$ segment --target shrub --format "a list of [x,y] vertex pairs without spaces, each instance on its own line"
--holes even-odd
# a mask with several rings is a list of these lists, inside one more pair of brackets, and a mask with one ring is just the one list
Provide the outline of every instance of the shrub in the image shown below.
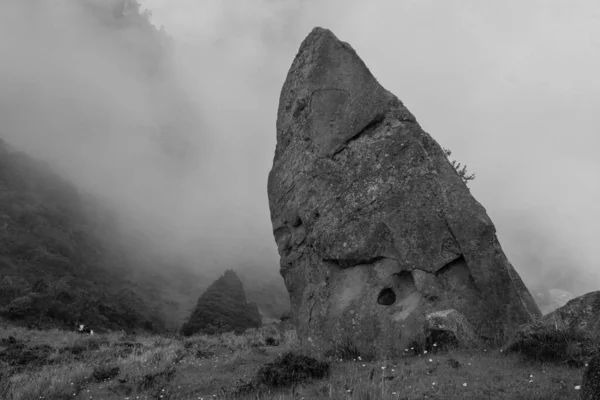
[[144,375],[138,385],[138,390],[142,391],[154,389],[159,389],[163,386],[167,384],[174,376],[176,371],[172,365],[167,368],[159,372],[153,373],[149,373]]
[[34,311],[34,299],[30,294],[25,296],[19,297],[10,302],[2,311],[2,314],[11,319],[21,318],[30,314]]
[[259,370],[256,377],[256,383],[270,387],[277,387],[293,385],[303,382],[310,379],[322,379],[328,376],[330,365],[326,362],[321,362],[313,358],[292,353],[286,353],[271,363],[263,365]]
[[[475,174],[468,174],[466,169],[468,167],[465,165],[461,167],[461,163],[459,163],[455,160],[452,160],[451,163],[452,166],[461,178],[466,185],[468,181],[476,179],[475,178]],[[444,153],[448,158],[450,157],[452,153],[449,149],[443,148]]]
[[111,365],[100,365],[94,369],[92,374],[92,378],[97,382],[107,381],[112,379],[119,375],[121,369],[117,366]]
[[586,359],[599,353],[598,340],[592,337],[587,333],[576,328],[564,327],[558,328],[539,324],[535,324],[519,332],[506,348],[506,352],[516,352],[521,354],[525,359],[536,362],[561,362],[576,367],[580,367],[584,364]]
[[214,356],[214,353],[206,350],[200,349],[198,349],[195,354],[196,358],[201,359],[206,359],[211,357]]
[[27,367],[33,367],[42,365],[47,363],[48,356],[52,353],[53,349],[48,345],[39,345],[31,347],[26,347],[22,342],[15,342],[10,345],[10,347],[0,354],[0,362],[4,362],[8,365],[19,369]]

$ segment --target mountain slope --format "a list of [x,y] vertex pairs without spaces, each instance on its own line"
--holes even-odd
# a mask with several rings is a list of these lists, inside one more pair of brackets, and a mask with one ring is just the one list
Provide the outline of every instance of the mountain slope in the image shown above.
[[143,329],[156,330],[173,329],[181,323],[188,305],[193,301],[196,287],[204,280],[202,276],[155,253],[139,237],[137,243],[118,225],[116,215],[100,205],[93,197],[80,194],[75,187],[51,172],[48,166],[12,149],[0,140],[0,313],[7,318],[41,326],[65,325],[80,321],[108,329]]

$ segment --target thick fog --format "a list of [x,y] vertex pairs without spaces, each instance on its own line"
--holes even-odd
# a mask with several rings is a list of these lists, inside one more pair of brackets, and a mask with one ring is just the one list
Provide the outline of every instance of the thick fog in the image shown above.
[[[163,100],[149,104],[148,85],[141,80],[138,66],[128,64],[131,55],[110,39],[110,29],[87,20],[72,0],[51,2],[13,0],[0,3],[0,132],[7,140],[26,151],[50,161],[77,182],[115,202],[142,227],[179,252],[199,256],[198,268],[259,266],[276,272],[278,261],[269,218],[266,183],[274,152],[277,102],[282,83],[301,42],[314,26],[326,27],[353,46],[382,85],[400,97],[422,126],[477,178],[468,185],[494,221],[502,247],[528,285],[564,288],[576,294],[600,289],[600,263],[596,258],[597,223],[600,219],[600,162],[595,153],[600,141],[600,80],[596,72],[600,70],[600,3],[591,0],[578,2],[517,0],[502,2],[412,0],[361,1],[341,0],[144,0],[141,4],[152,12],[153,24],[163,26],[174,42],[166,66],[168,82],[153,88],[150,95]],[[180,149],[186,157],[168,158],[149,133],[159,124],[175,124]],[[143,40],[132,33],[126,40]],[[173,86],[184,92],[171,93]]]

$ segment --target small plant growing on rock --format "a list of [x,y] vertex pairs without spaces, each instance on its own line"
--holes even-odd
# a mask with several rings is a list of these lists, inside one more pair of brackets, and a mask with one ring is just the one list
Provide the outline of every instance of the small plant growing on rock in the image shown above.
[[[468,174],[466,168],[468,167],[465,165],[461,167],[461,163],[459,163],[455,160],[452,160],[451,163],[453,167],[466,185],[468,181],[476,179],[475,178],[475,174]],[[444,154],[449,158],[452,154],[451,150],[444,148],[443,147]]]

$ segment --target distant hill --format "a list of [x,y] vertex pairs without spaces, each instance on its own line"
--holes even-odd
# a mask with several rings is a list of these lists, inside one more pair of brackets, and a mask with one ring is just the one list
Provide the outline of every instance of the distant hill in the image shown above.
[[242,282],[233,270],[228,270],[210,286],[206,290],[199,298],[197,304],[188,321],[182,326],[181,333],[187,337],[196,333],[215,334],[231,331],[241,333],[249,328],[262,326],[261,318],[256,304],[247,302],[245,290]]
[[171,329],[179,324],[185,312],[185,306],[195,295],[195,288],[201,284],[202,277],[156,257],[148,249],[135,251],[135,246],[143,247],[141,239],[137,243],[117,226],[115,214],[95,203],[93,197],[81,195],[76,188],[53,173],[46,165],[10,148],[6,143],[0,140],[0,313],[8,318],[37,326],[71,324],[77,320],[111,329],[141,329],[158,330]]
[[[93,196],[79,192],[77,188],[54,173],[49,166],[13,149],[0,138],[0,315],[16,322],[40,327],[69,326],[76,321],[108,329],[143,329],[161,331],[178,329],[189,316],[200,293],[206,290],[217,272],[192,272],[201,265],[191,265],[189,261],[175,259],[159,253],[155,245],[142,235],[120,225],[118,216]],[[282,280],[277,271],[256,273],[256,268],[239,266],[247,300],[256,304],[263,318],[278,318],[289,309],[289,298]]]

